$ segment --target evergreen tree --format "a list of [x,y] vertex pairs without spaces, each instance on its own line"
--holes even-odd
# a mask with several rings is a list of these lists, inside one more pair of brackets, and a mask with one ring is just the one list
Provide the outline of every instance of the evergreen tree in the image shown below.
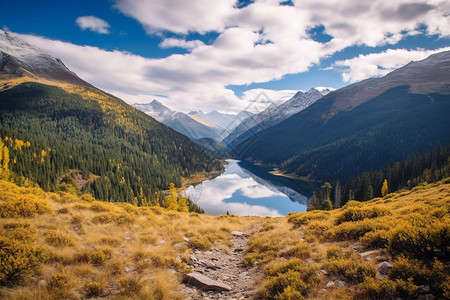
[[336,182],[335,193],[334,208],[340,208],[341,206],[341,192],[342,194],[341,184],[339,180]]

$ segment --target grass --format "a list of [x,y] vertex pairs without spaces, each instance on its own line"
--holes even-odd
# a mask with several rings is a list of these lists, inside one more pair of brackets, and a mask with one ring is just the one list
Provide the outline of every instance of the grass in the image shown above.
[[[203,215],[170,211],[157,207],[136,207],[128,204],[99,202],[87,195],[77,196],[65,193],[47,193],[35,187],[20,187],[5,181],[0,181],[0,299],[79,299],[96,298],[119,299],[184,299],[180,284],[182,276],[192,270],[186,263],[195,249],[205,251],[215,248],[227,251],[232,240],[231,230],[245,231],[257,224],[259,229],[250,236],[243,263],[260,271],[260,277],[256,279],[257,297],[261,299],[376,299],[417,298],[431,293],[438,299],[450,298],[450,270],[448,263],[450,248],[450,178],[441,182],[395,193],[363,203],[352,201],[342,208],[330,211],[314,211],[303,213],[294,213],[282,218],[269,218]],[[377,274],[376,263],[388,260],[393,266],[387,274]],[[377,250],[379,254],[364,258],[358,254],[367,250]],[[345,286],[326,287],[331,282],[343,281]]]
[[[96,201],[91,197],[84,195],[80,197],[64,193],[47,193],[37,188],[19,187],[9,182],[0,180],[0,298],[13,299],[82,299],[103,297],[115,299],[184,299],[180,285],[183,274],[192,271],[186,263],[194,249],[208,250],[212,247],[227,249],[230,244],[232,230],[244,231],[253,226],[259,219],[254,217],[242,218],[231,216],[214,216],[168,211],[160,208],[146,207],[139,208],[125,203],[108,203]],[[184,240],[189,237],[189,243]]]

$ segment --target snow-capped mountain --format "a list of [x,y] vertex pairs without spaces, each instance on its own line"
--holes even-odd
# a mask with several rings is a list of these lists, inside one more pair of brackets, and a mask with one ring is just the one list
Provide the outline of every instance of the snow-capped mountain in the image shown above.
[[2,79],[9,79],[21,77],[27,77],[34,80],[41,81],[59,82],[92,87],[91,85],[80,78],[66,67],[60,59],[51,56],[16,36],[0,29],[0,71],[2,74]]
[[312,87],[309,91],[305,92],[298,91],[292,98],[287,101],[276,101],[270,104],[265,110],[258,114],[250,116],[240,123],[223,141],[223,143],[232,147],[238,144],[252,135],[256,134],[261,131],[275,125],[306,108],[331,91],[328,89],[323,89],[320,91]]
[[205,138],[210,138],[219,141],[222,139],[221,134],[224,130],[220,127],[205,119],[203,119],[198,115],[190,115],[180,112],[174,111],[165,106],[160,102],[154,99],[152,102],[144,104],[134,104],[133,107],[144,112],[164,124],[194,140]]

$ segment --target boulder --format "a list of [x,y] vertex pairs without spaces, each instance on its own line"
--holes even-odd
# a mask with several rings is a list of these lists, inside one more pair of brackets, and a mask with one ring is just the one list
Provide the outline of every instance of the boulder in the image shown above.
[[392,264],[387,261],[385,261],[376,265],[376,267],[379,273],[383,275],[387,275],[390,270],[391,270],[392,266]]
[[185,275],[182,282],[186,284],[191,285],[206,291],[231,291],[232,289],[229,285],[212,279],[206,276],[199,273],[194,272]]
[[247,234],[243,232],[239,231],[231,231],[231,234],[234,236],[239,237],[246,236]]

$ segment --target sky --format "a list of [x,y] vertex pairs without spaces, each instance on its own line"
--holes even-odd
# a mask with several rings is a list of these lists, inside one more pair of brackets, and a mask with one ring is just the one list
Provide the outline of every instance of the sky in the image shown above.
[[289,1],[259,0],[104,0],[52,1],[5,0],[0,11],[0,28],[16,34],[53,56],[59,58],[73,71],[86,81],[130,103],[146,103],[156,99],[171,109],[187,112],[193,110],[232,112],[243,110],[257,111],[265,108],[269,102],[291,97],[299,90],[306,91],[313,87],[339,88],[370,77],[381,76],[414,60],[421,60],[433,53],[450,50],[450,1],[446,0],[295,0]]

